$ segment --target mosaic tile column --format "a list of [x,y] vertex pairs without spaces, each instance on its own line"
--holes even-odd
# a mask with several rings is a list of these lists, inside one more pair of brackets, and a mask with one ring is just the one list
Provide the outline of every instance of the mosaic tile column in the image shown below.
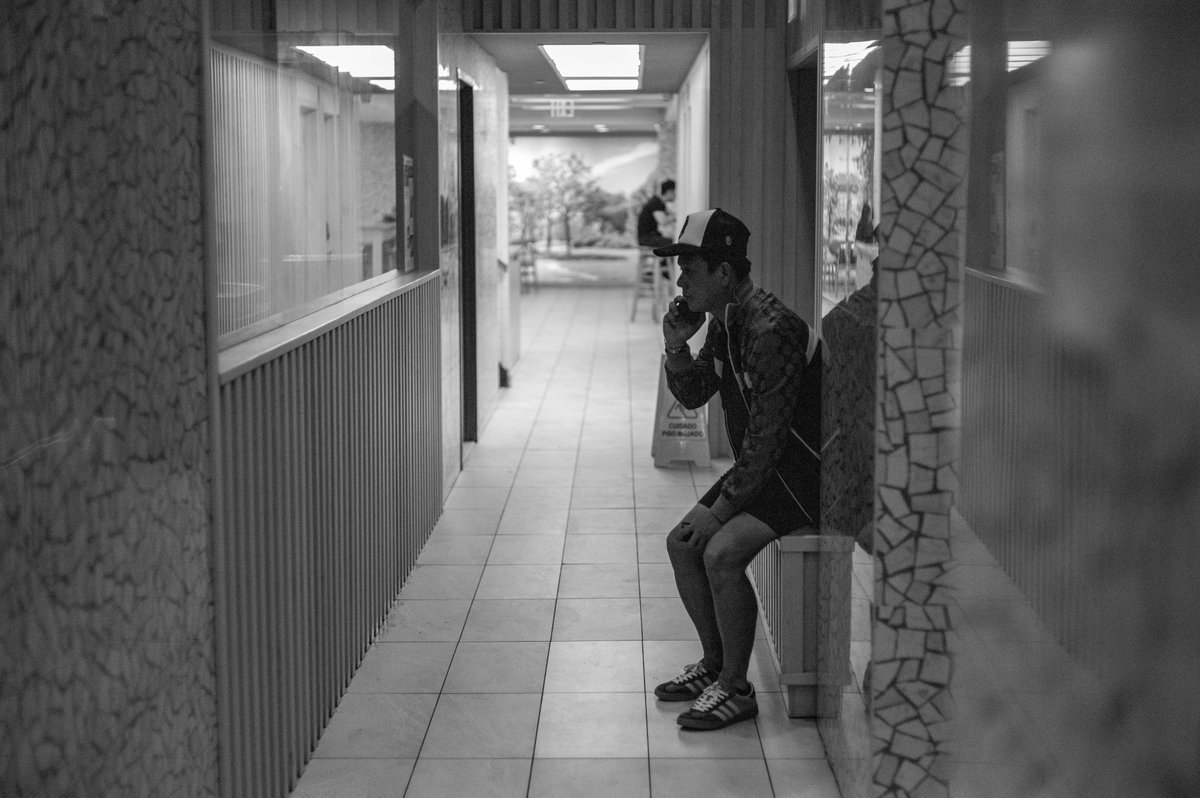
[[872,678],[874,795],[884,796],[950,796],[946,770],[946,744],[952,704],[950,694],[951,660],[947,649],[950,620],[946,578],[950,563],[950,515],[957,484],[961,339],[959,242],[964,213],[962,195],[966,143],[961,91],[947,84],[948,61],[966,40],[966,15],[962,0],[885,0],[882,249],[879,276],[880,347],[876,474],[876,586]]
[[0,23],[0,441],[0,796],[204,796],[217,794],[215,683],[209,565],[210,467],[201,199],[200,2],[91,0],[85,3],[27,0],[4,5]]

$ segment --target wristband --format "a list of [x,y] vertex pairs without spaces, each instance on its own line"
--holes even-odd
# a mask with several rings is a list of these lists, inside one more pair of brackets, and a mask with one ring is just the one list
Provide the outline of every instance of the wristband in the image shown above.
[[665,346],[665,352],[668,356],[682,354],[686,353],[690,355],[690,348],[687,342],[685,342],[677,347]]

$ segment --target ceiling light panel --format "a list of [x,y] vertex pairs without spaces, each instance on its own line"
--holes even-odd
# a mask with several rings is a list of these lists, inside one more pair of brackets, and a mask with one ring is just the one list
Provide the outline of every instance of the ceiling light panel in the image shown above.
[[330,65],[357,78],[395,78],[395,53],[391,48],[381,45],[337,45],[315,46],[297,46],[298,50],[305,52]]
[[615,79],[603,78],[601,79],[566,79],[564,83],[569,91],[633,91],[638,89],[640,82],[636,79]]
[[538,46],[569,91],[634,91],[639,89],[642,65],[642,46],[634,44],[610,44],[560,45],[549,44]]
[[540,48],[562,78],[639,78],[641,71],[641,45],[631,44],[591,44],[587,45],[541,45]]

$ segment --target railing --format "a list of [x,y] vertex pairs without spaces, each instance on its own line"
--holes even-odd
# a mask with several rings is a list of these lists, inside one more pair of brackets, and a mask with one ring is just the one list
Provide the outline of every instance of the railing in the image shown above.
[[1084,579],[1083,551],[1096,551],[1096,536],[1111,525],[1099,523],[1111,507],[1104,462],[1088,456],[1087,437],[1102,427],[1108,412],[1102,367],[1066,344],[1048,325],[1047,298],[1039,292],[968,268],[964,281],[963,403],[961,514],[1059,641],[1084,664],[1098,665],[1103,638],[1102,619],[1095,614],[1092,583]]
[[223,378],[220,390],[220,517],[213,546],[222,794],[230,796],[287,796],[435,523],[441,504],[438,283],[428,279],[385,297],[255,367]]

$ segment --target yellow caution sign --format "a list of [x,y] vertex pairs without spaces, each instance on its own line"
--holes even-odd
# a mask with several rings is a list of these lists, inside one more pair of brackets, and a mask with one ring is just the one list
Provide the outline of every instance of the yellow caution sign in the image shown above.
[[710,462],[709,446],[707,432],[707,405],[697,409],[684,408],[675,398],[667,385],[664,366],[665,356],[659,370],[659,385],[651,452],[656,467],[663,467],[675,461],[695,463],[700,466],[708,466]]

